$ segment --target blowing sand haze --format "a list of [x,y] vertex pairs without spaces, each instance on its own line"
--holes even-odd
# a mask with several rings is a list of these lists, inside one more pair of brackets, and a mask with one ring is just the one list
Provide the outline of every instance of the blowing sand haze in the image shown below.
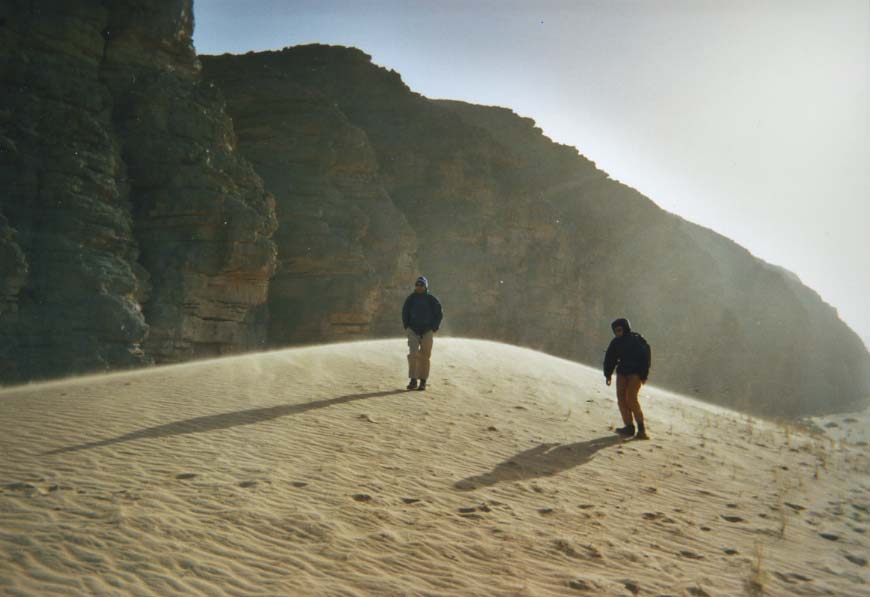
[[618,422],[611,389],[603,385],[600,371],[519,348],[474,340],[440,339],[428,392],[404,392],[405,345],[400,339],[320,346],[5,389],[0,394],[0,591],[9,595],[506,595],[869,595],[867,519],[870,514],[866,413],[825,419],[816,432],[770,423],[711,407],[645,385],[641,393],[652,441],[622,440],[612,432]]

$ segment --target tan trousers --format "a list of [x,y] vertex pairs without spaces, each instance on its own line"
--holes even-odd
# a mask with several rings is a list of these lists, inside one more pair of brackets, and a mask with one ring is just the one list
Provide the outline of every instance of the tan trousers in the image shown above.
[[412,379],[428,379],[430,367],[430,361],[433,345],[433,339],[434,333],[430,330],[421,336],[416,334],[413,330],[407,329],[409,353],[408,354],[408,377]]
[[625,425],[632,425],[632,414],[639,427],[644,425],[643,415],[638,398],[639,391],[642,385],[639,375],[634,374],[632,375],[617,375],[617,381],[616,388],[619,410]]

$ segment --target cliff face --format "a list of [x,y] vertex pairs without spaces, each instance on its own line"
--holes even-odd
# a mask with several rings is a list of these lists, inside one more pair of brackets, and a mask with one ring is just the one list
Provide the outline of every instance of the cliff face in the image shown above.
[[[608,322],[619,315],[628,315],[654,346],[654,381],[681,391],[749,411],[785,416],[849,408],[865,401],[870,392],[870,358],[858,339],[817,296],[785,271],[760,261],[729,240],[664,211],[636,191],[610,179],[574,149],[553,143],[530,121],[505,109],[429,100],[410,91],[396,73],[372,65],[369,57],[356,49],[309,46],[241,56],[202,57],[206,79],[222,88],[239,134],[240,148],[277,196],[280,240],[285,226],[291,238],[318,229],[322,243],[317,261],[305,257],[310,244],[278,240],[285,281],[270,288],[271,336],[277,343],[303,341],[324,333],[331,312],[348,313],[347,292],[304,294],[303,279],[333,279],[350,251],[365,257],[374,239],[394,252],[395,261],[370,266],[393,282],[357,287],[356,306],[360,321],[385,322],[345,330],[354,333],[383,333],[396,319],[401,303],[391,285],[411,282],[409,263],[431,277],[432,289],[446,307],[445,331],[526,345],[597,365],[611,336]],[[377,208],[391,224],[366,237],[343,221],[342,214],[373,205],[335,190],[349,165],[378,191]],[[327,232],[343,225],[344,252],[330,251]],[[286,323],[301,310],[316,323]]]
[[78,2],[11,0],[0,8],[0,382],[181,360],[277,345],[398,334],[400,305],[418,272],[427,274],[446,311],[445,332],[521,344],[597,365],[610,338],[609,320],[628,315],[653,345],[655,382],[753,412],[793,415],[850,408],[870,396],[870,358],[860,341],[817,296],[787,272],[764,263],[726,239],[665,212],[637,192],[614,181],[574,149],[550,142],[533,123],[505,109],[429,100],[408,90],[397,73],[378,68],[359,50],[314,46],[241,56],[203,57],[204,73],[191,45],[191,0],[125,0]]
[[224,91],[242,150],[275,195],[278,226],[274,239],[278,250],[278,267],[269,287],[269,338],[274,345],[388,334],[395,331],[398,317],[389,311],[402,299],[414,272],[415,237],[403,214],[396,208],[385,189],[374,150],[365,132],[352,124],[330,98],[315,87],[298,86],[292,75],[263,63],[254,77],[242,68],[210,71],[208,80]]
[[274,262],[274,247],[268,238],[275,225],[271,200],[252,168],[235,154],[231,124],[211,90],[200,83],[191,42],[192,16],[190,1],[123,0],[108,2],[4,2],[0,10],[0,189],[0,377],[9,381],[175,360],[260,346],[264,342],[263,307]]

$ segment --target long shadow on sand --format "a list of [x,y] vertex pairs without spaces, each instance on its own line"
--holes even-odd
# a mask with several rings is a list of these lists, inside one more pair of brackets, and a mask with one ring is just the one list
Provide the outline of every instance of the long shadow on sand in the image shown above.
[[591,440],[565,445],[554,443],[545,443],[519,453],[496,465],[492,471],[460,480],[454,484],[454,488],[465,491],[492,485],[505,481],[516,481],[553,475],[588,462],[596,452],[604,448],[618,444],[624,440],[612,434]]
[[193,418],[139,430],[117,437],[44,452],[43,455],[48,455],[72,452],[131,441],[141,439],[149,439],[212,431],[243,425],[250,425],[285,416],[297,414],[363,399],[382,397],[406,392],[406,389],[385,391],[341,396],[326,400],[297,404],[287,404],[264,408],[253,409]]

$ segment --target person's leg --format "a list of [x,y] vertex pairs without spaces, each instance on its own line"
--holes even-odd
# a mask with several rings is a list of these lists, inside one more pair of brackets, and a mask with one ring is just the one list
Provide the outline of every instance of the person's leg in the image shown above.
[[407,330],[408,340],[408,345],[409,351],[407,356],[408,360],[408,377],[413,380],[418,379],[418,364],[421,345],[420,338],[413,330],[409,329]]
[[637,426],[639,435],[645,430],[643,413],[640,406],[638,397],[639,391],[642,385],[639,375],[632,375],[627,377],[626,386],[626,400],[627,406],[633,416]]
[[430,330],[421,337],[420,344],[420,355],[418,361],[419,365],[418,370],[419,376],[423,381],[428,380],[430,368],[430,361],[434,340],[434,333]]
[[632,416],[626,399],[627,377],[622,375],[617,375],[616,390],[619,410],[625,426],[627,427],[632,425]]

